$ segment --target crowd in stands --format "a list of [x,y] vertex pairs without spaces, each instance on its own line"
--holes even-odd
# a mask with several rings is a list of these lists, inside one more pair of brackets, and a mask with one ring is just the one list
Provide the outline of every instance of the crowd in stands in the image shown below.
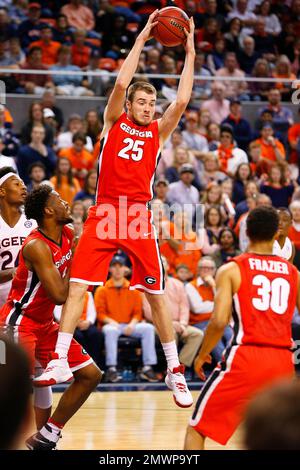
[[[195,64],[196,74],[205,77],[215,76],[215,80],[195,79],[193,98],[179,125],[165,145],[157,168],[153,199],[151,203],[166,275],[166,295],[180,349],[180,360],[191,371],[213,308],[216,270],[235,256],[245,251],[248,244],[245,227],[248,211],[259,205],[271,204],[277,208],[290,208],[292,219],[288,234],[296,249],[295,263],[300,269],[300,190],[299,186],[300,128],[286,102],[290,101],[292,88],[285,80],[298,78],[300,70],[300,0],[283,1],[271,0],[180,1],[176,4],[195,18],[197,51]],[[26,0],[0,1],[0,79],[5,81],[8,92],[36,94],[20,133],[14,133],[13,118],[8,107],[0,105],[0,167],[9,166],[15,167],[30,191],[40,184],[50,184],[72,208],[76,236],[81,235],[88,208],[95,203],[99,138],[102,128],[103,109],[92,108],[83,116],[79,114],[63,115],[55,95],[80,96],[108,96],[113,82],[109,72],[117,71],[149,13],[169,2],[100,0],[42,1],[27,4]],[[131,272],[130,261],[125,253],[118,253],[113,259],[107,284],[88,294],[84,311],[75,335],[98,363],[107,368],[107,380],[114,382],[121,380],[118,368],[118,339],[124,335],[140,341],[136,349],[141,356],[139,379],[154,382],[159,378],[157,365],[159,353],[149,305],[141,293],[128,289]],[[184,57],[182,47],[165,49],[152,38],[141,55],[138,71],[146,74],[153,73],[180,74]],[[75,75],[1,74],[1,68],[67,71],[82,72]],[[169,97],[176,91],[177,79],[151,79],[160,98]],[[280,78],[282,82],[221,81],[219,77],[245,77]],[[213,353],[213,360],[217,362],[232,336],[229,326]],[[255,121],[249,121],[244,114],[244,101],[260,101]],[[202,207],[204,223],[199,227],[196,222],[199,203]],[[164,101],[156,110],[156,118],[160,117],[168,104]],[[90,70],[103,70],[100,77],[91,77],[86,74]],[[168,208],[176,203],[177,209],[170,222]],[[59,322],[60,312],[58,307],[55,316]],[[100,344],[105,352],[101,357]]]

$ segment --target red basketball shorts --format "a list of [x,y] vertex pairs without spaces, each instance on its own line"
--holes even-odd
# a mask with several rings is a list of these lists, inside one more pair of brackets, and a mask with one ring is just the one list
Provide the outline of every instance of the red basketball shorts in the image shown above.
[[[23,318],[20,324],[15,326],[3,325],[4,306],[2,310],[0,329],[2,329],[16,342],[26,351],[30,361],[32,374],[34,377],[35,369],[35,359],[39,362],[44,369],[49,361],[49,353],[54,352],[58,335],[59,327],[57,323],[49,323],[45,325],[35,322],[28,318],[23,317]],[[76,340],[72,339],[68,354],[68,362],[72,372],[74,372],[94,362],[93,360],[83,348]],[[8,314],[10,310],[8,307]]]
[[248,346],[232,346],[226,353],[224,360],[215,369],[205,383],[196,404],[194,412],[189,424],[198,432],[204,436],[208,437],[221,444],[225,445],[243,419],[243,415],[250,400],[258,393],[267,387],[282,379],[294,376],[294,366],[292,360],[292,353],[288,350],[270,347]]
[[110,261],[115,252],[119,249],[123,250],[130,258],[132,265],[131,289],[137,289],[151,293],[160,294],[164,292],[164,273],[154,227],[151,221],[151,212],[141,205],[141,215],[132,214],[130,207],[124,210],[110,206],[106,209],[106,203],[96,207],[90,208],[89,215],[85,223],[82,235],[77,246],[72,264],[70,282],[78,282],[90,285],[103,285],[107,278]]

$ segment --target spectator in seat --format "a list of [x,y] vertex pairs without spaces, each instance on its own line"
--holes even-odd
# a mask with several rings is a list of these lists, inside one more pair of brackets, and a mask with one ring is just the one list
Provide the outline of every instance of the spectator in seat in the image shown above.
[[217,149],[214,153],[218,156],[220,168],[220,170],[227,174],[228,176],[233,177],[238,167],[242,163],[248,163],[248,158],[246,153],[241,149],[235,146],[232,127],[227,124],[221,127],[220,140],[220,144]]
[[241,50],[238,53],[238,61],[242,70],[244,71],[246,75],[251,76],[253,70],[256,62],[259,58],[260,57],[259,53],[255,50],[255,43],[254,39],[250,36],[247,36],[243,38]]
[[[84,121],[79,114],[73,114],[69,117],[68,124],[68,130],[59,134],[57,140],[57,149],[67,148],[72,146],[72,141],[73,137],[76,132],[84,132]],[[86,140],[85,149],[89,152],[93,152],[93,143],[90,137],[87,135]]]
[[238,247],[238,242],[237,238],[235,234],[229,227],[222,229],[219,235],[218,244],[220,245],[220,249],[215,251],[213,258],[217,268],[228,262],[233,258],[241,254],[241,252]]
[[[249,82],[249,89],[251,93],[251,99],[254,101],[264,101],[268,98],[269,92],[273,85],[271,82],[261,81]],[[266,59],[259,58],[255,63],[252,73],[252,77],[259,78],[263,78],[263,79],[271,77],[270,65]]]
[[156,199],[160,200],[162,203],[167,204],[168,204],[167,194],[168,192],[169,187],[169,183],[167,179],[163,178],[160,177],[160,178],[156,180],[155,185],[155,195]]
[[64,157],[58,159],[56,167],[55,174],[50,180],[54,188],[59,194],[63,200],[67,201],[70,207],[76,195],[81,189],[80,184],[77,178],[73,176],[72,167],[71,163],[69,159]]
[[269,175],[266,176],[267,180],[264,184],[263,182],[260,188],[260,192],[266,194],[271,198],[272,204],[275,208],[284,207],[288,207],[292,196],[295,189],[295,185],[291,183],[287,184],[284,167],[282,164],[278,164],[274,163],[270,170]]
[[212,182],[219,182],[223,181],[226,177],[225,173],[220,171],[219,166],[218,156],[212,152],[208,152],[203,159],[203,171],[200,175],[200,181],[202,188],[207,188],[208,184]]
[[142,322],[142,297],[139,291],[135,290],[129,290],[129,283],[124,276],[126,268],[125,264],[125,260],[122,256],[116,255],[112,259],[110,268],[111,278],[106,282],[105,286],[98,287],[95,293],[95,304],[97,313],[98,323],[102,328],[105,340],[105,361],[107,369],[106,376],[106,381],[111,382],[117,382],[121,379],[117,371],[117,362],[118,340],[121,335],[137,338],[141,339],[143,367],[140,376],[144,380],[151,382],[157,382],[158,380],[153,370],[152,366],[157,363],[157,358],[155,348],[155,330],[153,324]]
[[230,100],[230,113],[226,119],[222,123],[222,125],[227,124],[231,126],[233,130],[233,135],[234,139],[237,143],[238,147],[247,152],[248,146],[252,139],[252,130],[249,121],[242,117],[242,110],[241,101],[235,97]]
[[219,124],[227,117],[230,111],[229,104],[229,100],[225,99],[225,94],[226,90],[225,85],[221,82],[214,81],[211,87],[212,93],[212,98],[203,102],[201,109],[207,109],[210,113],[211,119],[213,123]]
[[239,51],[240,45],[240,38],[242,27],[242,23],[240,19],[236,17],[233,17],[229,22],[228,26],[228,30],[229,31],[224,34],[225,46],[225,50],[228,52],[232,52]]
[[[216,77],[222,77],[241,78],[245,76],[245,72],[239,69],[239,65],[236,58],[236,54],[233,52],[227,52],[225,59],[225,66],[216,71]],[[226,98],[238,98],[242,100],[249,100],[247,93],[247,83],[243,81],[224,80],[223,83],[226,88],[225,93]]]
[[74,43],[71,47],[71,52],[72,58],[71,63],[76,66],[80,68],[86,68],[89,64],[90,57],[91,53],[91,48],[85,44],[86,38],[86,31],[82,29],[78,29],[73,33]]
[[225,59],[225,42],[224,38],[220,37],[216,41],[212,50],[208,55],[207,58],[207,64],[210,71],[214,76],[216,72],[220,68],[224,67]]
[[45,165],[41,162],[37,161],[37,162],[31,164],[28,168],[28,174],[30,179],[30,183],[27,186],[27,191],[31,191],[38,188],[41,184],[43,182],[46,180],[46,169]]
[[86,135],[90,137],[92,141],[94,145],[98,139],[103,127],[103,125],[96,109],[91,109],[86,113],[85,118],[84,127]]
[[[56,87],[56,92],[58,95],[75,96],[92,96],[95,94],[82,85],[83,79],[83,75],[63,75],[59,74],[53,76],[54,83]],[[58,62],[54,65],[50,67],[50,70],[62,72],[63,71],[69,72],[72,71],[79,72],[81,71],[80,67],[71,64],[71,52],[69,46],[61,46],[58,52]]]
[[260,16],[256,21],[253,28],[254,32],[251,35],[255,42],[255,51],[260,54],[261,57],[265,59],[271,63],[275,61],[276,57],[276,53],[277,53],[275,45],[275,39],[273,35],[266,32],[266,22],[264,18]]
[[273,13],[271,13],[271,3],[273,3],[269,0],[265,0],[260,3],[260,4],[257,9],[257,17],[259,18],[263,18],[265,22],[265,29],[266,33],[273,35],[274,37],[278,36],[281,32],[282,28],[279,19],[277,15]]
[[185,126],[185,130],[182,131],[182,135],[183,141],[187,147],[191,150],[196,158],[199,159],[204,155],[202,154],[208,151],[208,145],[207,140],[204,136],[200,134],[198,130],[199,116],[196,111],[189,111],[186,113]]
[[300,251],[300,201],[298,200],[293,200],[289,206],[289,209],[292,215],[292,224],[289,230],[288,236],[290,239],[294,244],[297,251]]
[[20,39],[22,48],[27,49],[30,44],[35,41],[39,40],[41,35],[41,31],[39,27],[40,25],[41,10],[41,6],[38,2],[33,2],[28,4],[28,10],[27,14],[28,18],[23,21],[19,24],[18,31],[18,36]]
[[[19,143],[20,144],[19,140],[11,129],[12,125],[6,121],[6,110],[4,106],[0,103],[0,133],[1,143],[3,144],[1,152],[4,155],[8,157],[16,157],[19,147]],[[15,166],[10,164],[4,166]]]
[[[165,172],[165,176],[169,183],[173,183],[174,182],[179,181],[180,177],[179,173],[180,167],[184,164],[188,163],[192,163],[194,159],[192,153],[187,148],[181,147],[177,147],[174,153],[174,159],[171,167],[167,168]],[[195,171],[195,176],[192,184],[200,191],[200,184],[199,177]],[[194,162],[194,167],[196,162]]]
[[274,138],[274,132],[273,127],[271,123],[267,122],[263,124],[261,131],[261,137],[255,141],[261,146],[261,157],[272,162],[283,162],[286,157],[285,150],[283,145],[278,139]]
[[22,127],[21,132],[21,142],[23,145],[29,143],[31,139],[31,133],[34,125],[38,125],[43,127],[45,131],[45,137],[44,141],[45,145],[52,147],[54,142],[54,132],[52,128],[44,122],[43,111],[42,106],[40,102],[34,102],[30,105],[29,112],[29,119],[27,123]]
[[171,166],[174,159],[174,153],[177,147],[187,147],[183,140],[182,133],[179,127],[173,131],[173,132],[162,150],[161,157],[157,166],[156,175],[163,178],[166,168]]
[[170,204],[176,203],[182,207],[185,205],[183,204],[189,205],[189,210],[193,217],[196,210],[196,205],[199,201],[199,193],[195,186],[192,185],[195,175],[194,168],[191,164],[187,163],[179,168],[180,181],[173,183],[169,185],[169,190],[167,194],[167,197]]
[[57,17],[56,21],[56,25],[54,29],[53,30],[53,39],[58,42],[64,45],[71,45],[72,41],[72,29],[69,24],[68,22],[68,18],[63,14],[59,14]]
[[93,169],[93,164],[94,162],[92,154],[83,147],[86,145],[86,135],[81,132],[77,132],[73,135],[72,142],[72,146],[68,148],[61,149],[59,153],[59,157],[64,157],[68,158],[71,164],[72,168],[73,175],[77,178],[82,186],[83,186],[85,178],[89,170]]
[[83,189],[78,192],[75,196],[74,201],[81,200],[87,200],[87,199],[91,200],[91,204],[94,205],[95,203],[96,194],[97,178],[97,171],[96,169],[92,169],[86,175],[84,184]]
[[[289,128],[288,133],[288,141],[290,148],[289,164],[291,165],[295,165],[298,167],[300,159],[300,123],[295,123]],[[300,107],[298,110],[298,114],[300,117]]]
[[103,35],[109,34],[112,30],[115,11],[114,6],[110,4],[109,0],[99,0],[98,2],[96,15],[95,20],[95,31]]
[[[39,75],[32,73],[34,74],[19,75],[19,81],[20,85],[24,88],[26,93],[39,95],[45,92],[46,89],[54,87],[52,79],[50,75]],[[48,67],[42,63],[42,50],[39,46],[35,46],[30,49],[27,54],[27,58],[25,62],[19,66],[23,69],[40,70],[48,70]]]
[[[190,308],[190,324],[195,327],[200,329],[205,333],[209,320],[213,312],[214,307],[215,287],[215,280],[216,266],[214,260],[209,256],[205,256],[198,263],[197,277],[185,286]],[[228,326],[227,326],[221,339],[211,353],[212,357],[217,364],[220,361],[224,350],[228,345],[232,335],[232,329]]]
[[32,42],[30,45],[30,48],[37,47],[41,48],[42,52],[42,64],[50,66],[56,63],[57,59],[58,50],[60,49],[61,45],[60,43],[52,40],[53,36],[52,30],[50,26],[45,23],[40,26],[41,36],[40,40]]
[[277,59],[273,73],[273,77],[278,79],[282,79],[282,82],[278,82],[275,84],[275,88],[280,90],[282,100],[289,101],[293,90],[290,82],[285,82],[284,79],[296,80],[296,75],[292,72],[291,67],[292,69],[291,63],[289,59],[286,55],[282,55]]
[[26,57],[25,54],[21,48],[20,41],[18,37],[11,37],[9,40],[9,56],[18,66],[25,61]]
[[94,30],[95,25],[95,21],[93,13],[90,8],[84,5],[83,4],[82,0],[71,0],[61,8],[61,13],[67,17],[68,23],[71,27],[78,29],[84,29],[88,31]]
[[180,281],[185,285],[193,278],[193,276],[189,269],[187,265],[183,264],[180,264],[176,266],[176,278]]
[[101,44],[102,51],[104,56],[107,56],[108,52],[110,57],[117,59],[121,57],[121,50],[125,50],[129,52],[132,47],[134,43],[135,37],[134,33],[127,29],[127,21],[124,15],[115,15],[112,29],[109,34],[103,36]]
[[236,0],[235,5],[231,12],[228,15],[227,19],[230,20],[233,18],[239,18],[243,25],[243,35],[248,35],[253,33],[253,28],[256,23],[257,18],[255,14],[249,9],[249,4],[248,0]]
[[[13,169],[17,171],[17,169],[15,161],[12,157],[6,156],[3,153],[3,152],[5,148],[4,138],[3,138],[0,133],[0,168],[6,167],[10,167],[15,168]],[[0,114],[1,116],[1,112],[0,110]]]
[[249,208],[247,204],[247,199],[250,197],[257,198],[259,194],[259,191],[258,186],[255,181],[251,180],[247,181],[249,182],[246,182],[244,187],[245,199],[241,201],[236,205],[235,210],[236,214],[235,215],[235,222],[237,222],[240,216],[249,210]]
[[[90,54],[89,63],[87,67],[85,67],[85,71],[99,72],[102,76],[94,76],[86,75],[83,84],[94,93],[95,96],[103,96],[107,90],[111,82],[110,75],[109,71],[103,69],[100,65],[101,54],[99,50],[93,49]],[[107,64],[109,63],[108,61],[112,61],[112,66],[115,60],[107,58]],[[109,70],[113,72],[113,69]]]
[[[187,295],[183,284],[179,280],[169,276],[168,273],[169,266],[166,258],[162,257],[165,275],[165,292],[166,302],[172,315],[172,319],[177,345],[179,341],[182,345],[179,354],[180,363],[184,364],[186,367],[191,368],[203,339],[203,332],[189,324],[189,305]],[[152,314],[150,305],[145,296],[143,296],[143,309],[145,318],[152,324]]]
[[245,186],[247,182],[253,179],[252,171],[249,163],[243,163],[241,164],[240,164],[234,176],[233,195],[232,199],[235,205],[236,204],[237,204],[245,199]]
[[21,177],[26,185],[30,183],[30,179],[28,173],[27,173],[29,165],[37,161],[41,162],[45,165],[46,169],[46,174],[47,180],[52,175],[56,165],[57,158],[55,154],[51,148],[46,146],[43,142],[45,138],[45,132],[44,127],[39,124],[35,124],[37,125],[33,125],[31,133],[31,141],[28,145],[24,145],[20,147],[17,158],[17,166],[20,177]]
[[43,109],[47,108],[52,110],[55,116],[55,120],[57,124],[56,128],[57,128],[58,132],[60,130],[64,122],[63,112],[60,108],[56,106],[56,100],[55,93],[53,89],[49,89],[44,92],[44,93],[42,97],[41,104],[43,108]]

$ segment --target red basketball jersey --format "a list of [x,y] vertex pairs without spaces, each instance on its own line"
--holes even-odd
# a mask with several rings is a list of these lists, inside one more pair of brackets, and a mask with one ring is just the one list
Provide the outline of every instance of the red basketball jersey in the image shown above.
[[126,196],[129,203],[145,203],[152,199],[153,195],[152,189],[156,167],[160,151],[158,127],[158,121],[153,121],[147,126],[140,126],[131,121],[128,117],[124,112],[101,141],[98,168],[98,176],[96,198],[96,204],[109,203],[118,205],[119,201],[119,196]]
[[235,336],[233,342],[235,344],[243,344],[262,345],[287,348],[292,347],[291,330],[291,325],[296,303],[298,280],[298,271],[291,263],[277,256],[246,253],[231,260],[238,264],[241,274],[241,284],[239,290],[234,296],[234,302],[233,315]]
[[[35,229],[26,239],[20,251],[19,260],[19,265],[15,276],[12,282],[12,286],[6,303],[0,311],[0,320],[13,326],[22,324],[22,322],[28,318],[35,322],[45,324],[53,321],[53,312],[55,305],[48,295],[35,272],[28,270],[23,257],[23,250],[27,243],[34,239],[41,239],[48,245],[52,253],[54,263],[63,277],[67,269],[70,265],[72,257],[72,251],[73,231],[68,227],[64,225],[62,233],[62,239],[60,244],[58,244],[41,233],[39,229]],[[6,318],[1,317],[6,312]]]

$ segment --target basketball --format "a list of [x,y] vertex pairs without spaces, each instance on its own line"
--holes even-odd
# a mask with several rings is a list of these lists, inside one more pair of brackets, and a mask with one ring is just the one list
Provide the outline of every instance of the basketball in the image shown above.
[[179,8],[175,7],[167,7],[160,10],[155,20],[159,23],[153,27],[152,32],[155,39],[159,41],[163,45],[169,47],[177,46],[181,44],[185,41],[186,37],[184,30],[185,27],[188,32],[189,30],[189,18],[185,12]]

